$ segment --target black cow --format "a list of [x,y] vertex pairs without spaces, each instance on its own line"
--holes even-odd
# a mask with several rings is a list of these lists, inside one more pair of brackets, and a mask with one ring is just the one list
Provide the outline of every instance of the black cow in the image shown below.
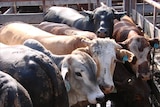
[[0,107],[33,107],[32,102],[30,96],[25,88],[20,84],[13,78],[9,75],[8,74],[1,71],[0,72]]
[[33,103],[33,107],[69,107],[67,91],[66,91],[64,83],[61,75],[59,70],[55,64],[55,63],[51,61],[49,57],[42,53],[38,51],[34,50],[22,45],[18,46],[14,46],[0,45],[0,70],[1,70],[9,74],[17,80],[28,92],[31,98]]
[[[114,82],[116,89],[114,93],[107,94],[105,99],[107,100],[101,104],[101,107],[106,107],[106,101],[110,101],[109,102],[107,105],[110,107],[151,107],[151,102],[150,104],[149,98],[151,91],[150,87],[149,86],[146,82],[139,78],[136,78],[135,74],[126,67],[127,65],[120,62],[117,62],[116,65],[113,77]],[[91,107],[96,107],[96,105],[91,105]]]
[[116,19],[120,19],[121,16],[124,15],[124,12],[116,12],[113,8],[109,7],[102,3],[101,2],[101,6],[92,11],[83,11],[85,15],[80,14],[79,12],[71,8],[65,7],[53,6],[48,9],[44,17],[44,21],[47,21],[59,23],[64,23],[70,26],[77,28],[81,30],[90,31],[95,33],[99,36],[97,37],[111,37],[113,32],[113,24],[114,26],[113,20]]
[[131,71],[128,70],[130,69],[126,69],[126,65],[121,63],[117,62],[115,69],[114,75],[113,77],[115,85],[117,91],[118,92],[107,95],[106,94],[107,99],[111,101],[112,102],[112,106],[117,107],[151,107],[151,102],[150,104],[149,98],[151,91],[151,90],[149,86],[146,82],[139,78],[136,78],[135,74]]

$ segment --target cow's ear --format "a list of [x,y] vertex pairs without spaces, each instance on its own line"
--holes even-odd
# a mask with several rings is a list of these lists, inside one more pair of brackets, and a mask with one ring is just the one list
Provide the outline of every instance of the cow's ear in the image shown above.
[[86,18],[88,20],[92,20],[93,18],[93,16],[94,12],[92,11],[82,9],[84,10],[82,12],[84,13],[82,13]]
[[129,41],[125,41],[121,42],[117,42],[118,44],[122,46],[123,49],[128,49],[128,44],[127,46],[128,42]]
[[149,42],[151,46],[155,48],[159,48],[160,46],[159,40],[156,38],[154,39],[149,39]]
[[125,61],[132,62],[134,55],[133,53],[125,49],[117,49],[116,54],[117,59],[120,61],[125,62]]
[[112,11],[114,15],[114,19],[120,20],[120,18],[124,16],[124,14],[125,16],[127,12],[126,11],[122,12],[119,12],[117,11],[113,8],[111,8]]
[[70,65],[68,61],[70,60],[70,57],[66,57],[63,61],[62,63],[61,70],[61,74],[64,81],[67,92],[71,91],[70,90],[70,84],[68,80],[69,64]]

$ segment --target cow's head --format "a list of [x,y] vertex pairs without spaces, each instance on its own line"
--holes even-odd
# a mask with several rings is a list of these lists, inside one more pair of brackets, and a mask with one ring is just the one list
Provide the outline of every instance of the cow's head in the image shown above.
[[132,107],[151,107],[149,99],[150,93],[151,91],[147,83],[139,78],[137,78],[133,76],[134,77],[127,78],[123,78],[125,79],[121,82],[119,82],[115,81],[115,85],[117,89],[117,94],[121,93],[121,99],[123,99],[123,102],[127,105],[125,106]]
[[92,20],[94,24],[94,31],[98,36],[99,37],[103,38],[107,37],[111,37],[112,36],[114,23],[114,21],[113,23],[114,19],[121,19],[119,18],[125,14],[124,12],[116,12],[113,8],[109,7],[102,3],[101,2],[101,6],[97,8],[93,11],[83,11],[89,16],[90,20]]
[[150,102],[149,101],[148,97],[149,97],[151,91],[147,83],[141,79],[140,78],[136,78],[136,76],[126,68],[124,64],[117,62],[113,78],[117,92],[118,93],[113,93],[116,94],[116,97],[120,95],[120,99],[118,101],[122,102],[125,106],[130,107],[151,107],[149,106],[148,106]]
[[[123,60],[129,59],[131,62],[134,55],[130,52],[126,50],[120,48],[123,48],[112,39],[106,38],[96,38],[98,39],[94,39],[91,41],[85,41],[85,40],[83,41],[89,44],[89,45],[86,49],[90,55],[95,61],[97,65],[98,70],[97,74],[98,82],[102,90],[107,94],[113,91],[114,87],[113,79],[112,79],[116,63],[117,59],[122,61]],[[81,51],[84,51],[82,48]],[[126,57],[128,58],[124,58],[124,56]]]
[[79,51],[74,52],[63,60],[61,69],[61,73],[63,78],[65,82],[66,88],[68,92],[69,98],[69,102],[70,106],[77,103],[77,102],[86,101],[87,101],[92,104],[95,104],[104,100],[104,95],[102,91],[100,89],[97,80],[96,76],[97,68],[96,64],[94,61],[87,53]]
[[130,51],[135,55],[132,62],[130,63],[129,64],[134,72],[135,72],[136,76],[142,78],[144,80],[149,80],[151,75],[149,64],[150,64],[150,53],[151,47],[153,47],[157,48],[159,46],[159,42],[158,39],[150,39],[150,40],[145,38],[141,36],[136,36],[138,37],[134,37],[130,39],[128,39],[123,42],[121,42],[121,44],[124,48],[129,50]]

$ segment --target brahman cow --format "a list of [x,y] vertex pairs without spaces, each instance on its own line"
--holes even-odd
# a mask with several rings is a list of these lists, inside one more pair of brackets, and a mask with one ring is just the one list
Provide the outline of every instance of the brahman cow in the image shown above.
[[121,16],[124,15],[124,12],[117,12],[111,7],[106,6],[104,3],[101,3],[101,6],[96,8],[95,10],[91,11],[82,11],[87,15],[83,15],[78,12],[78,11],[68,7],[53,6],[49,8],[45,14],[44,19],[44,21],[54,22],[59,23],[63,23],[81,30],[90,31],[96,33],[98,37],[102,37],[103,38],[107,37],[111,37],[113,32],[113,28],[114,22],[113,24],[114,19],[120,19]]
[[139,78],[136,78],[136,77],[133,72],[130,71],[125,68],[124,64],[117,62],[115,69],[115,70],[113,78],[117,92],[116,93],[112,93],[106,96],[106,99],[111,101],[114,106],[115,107],[151,107],[151,104],[149,99],[151,92],[151,90],[149,86],[146,82]]
[[53,34],[60,35],[75,36],[83,36],[88,38],[92,40],[93,39],[97,38],[97,35],[95,33],[87,31],[83,31],[75,28],[73,27],[71,27],[65,24],[59,23],[50,22],[44,21],[46,22],[42,22],[35,27],[37,27],[43,30]]
[[[122,61],[124,57],[128,57],[128,61],[132,61],[132,59],[134,55],[126,50],[120,49],[121,48],[114,40],[107,38],[98,38],[91,41],[83,41],[91,45],[87,46],[89,47],[83,48],[79,48],[73,51],[72,53],[74,53],[78,51],[83,51],[89,54],[95,61],[97,65],[98,70],[97,74],[98,82],[104,93],[108,94],[108,93],[112,92],[114,88],[114,84],[112,78],[114,71],[115,64],[117,59]],[[45,49],[39,42],[35,40],[29,39],[30,40],[26,40],[24,44],[25,45],[29,47],[40,51],[46,54],[51,57],[52,57],[52,54]],[[54,59],[53,57],[52,59]]]
[[83,42],[80,40],[85,39],[89,39],[85,37],[75,36],[57,36],[50,33],[44,31],[38,28],[26,23],[20,22],[12,22],[5,25],[1,28],[0,29],[0,42],[10,45],[21,44],[27,39],[35,39],[42,43],[45,47],[53,53],[56,54],[69,54],[75,49],[81,47],[85,47],[88,45]]
[[0,72],[0,107],[33,107],[32,102],[30,96],[25,88],[20,84],[13,78],[9,75],[8,74],[1,71]]
[[31,98],[33,105],[33,107],[45,107],[43,106],[52,107],[69,107],[67,91],[66,91],[64,83],[62,77],[59,72],[59,70],[55,64],[56,63],[52,62],[48,56],[38,51],[34,50],[22,45],[23,46],[18,46],[0,45],[0,70],[9,74],[19,82],[28,92]]
[[[92,58],[87,54],[84,52],[76,52],[71,54],[65,55],[53,55],[52,53],[52,59],[51,59],[46,55],[39,51],[35,50],[34,50],[23,45],[19,45],[1,47],[0,50],[0,70],[2,70],[10,74],[20,82],[28,91],[32,99],[34,107],[45,107],[43,106],[52,107],[68,107],[67,100],[67,95],[63,93],[67,90],[68,92],[69,103],[69,107],[70,107],[78,102],[83,101],[88,101],[89,103],[96,104],[97,102],[101,102],[104,98],[104,94],[103,93],[100,89],[97,80],[96,76],[97,68],[96,64]],[[61,79],[60,75],[60,73],[63,78],[66,88],[62,85],[63,83]],[[58,68],[62,70],[58,72]]]
[[158,39],[148,39],[144,37],[142,32],[136,27],[137,26],[128,20],[132,20],[128,17],[126,16],[121,18],[121,21],[116,21],[115,25],[114,23],[114,28],[113,37],[116,41],[117,42],[121,42],[121,44],[124,48],[129,50],[130,51],[134,53],[135,57],[134,57],[132,62],[131,63],[130,62],[128,67],[132,67],[130,68],[135,72],[136,76],[142,78],[143,80],[147,80],[150,79],[151,74],[149,69],[149,65],[150,59],[149,60],[150,52],[151,47],[158,47]]

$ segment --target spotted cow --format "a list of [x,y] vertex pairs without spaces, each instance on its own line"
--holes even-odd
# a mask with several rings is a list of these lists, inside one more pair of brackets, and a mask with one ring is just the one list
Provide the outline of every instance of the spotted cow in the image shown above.
[[135,24],[131,21],[130,22],[131,18],[126,16],[121,18],[121,21],[115,21],[114,28],[113,37],[116,41],[117,42],[121,43],[122,46],[126,49],[134,53],[135,57],[134,57],[132,62],[130,63],[128,63],[128,67],[132,69],[136,75],[138,77],[142,78],[144,80],[149,80],[151,75],[149,66],[150,58],[150,53],[151,47],[157,47],[159,46],[159,42],[158,39],[148,39],[142,35],[144,35],[143,31],[142,33],[139,28],[137,28]]

